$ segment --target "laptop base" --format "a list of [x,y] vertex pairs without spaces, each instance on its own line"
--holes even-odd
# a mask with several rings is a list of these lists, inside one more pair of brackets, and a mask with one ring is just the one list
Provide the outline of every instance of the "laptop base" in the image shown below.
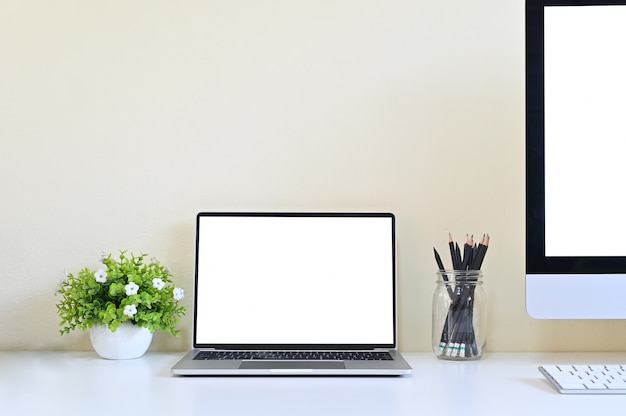
[[410,366],[398,351],[388,351],[393,357],[392,361],[360,360],[333,361],[315,360],[317,361],[306,360],[194,360],[194,357],[202,350],[192,350],[179,360],[171,369],[172,374],[182,376],[253,376],[257,375],[268,376],[293,375],[348,376],[395,376],[411,374],[412,370]]

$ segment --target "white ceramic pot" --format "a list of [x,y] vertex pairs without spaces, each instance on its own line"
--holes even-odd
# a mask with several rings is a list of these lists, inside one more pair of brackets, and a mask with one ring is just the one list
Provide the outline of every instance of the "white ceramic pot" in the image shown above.
[[94,324],[90,331],[90,337],[92,345],[99,356],[106,359],[133,359],[141,357],[147,350],[151,343],[153,335],[147,328],[137,326],[125,320],[114,333],[106,326],[99,324]]

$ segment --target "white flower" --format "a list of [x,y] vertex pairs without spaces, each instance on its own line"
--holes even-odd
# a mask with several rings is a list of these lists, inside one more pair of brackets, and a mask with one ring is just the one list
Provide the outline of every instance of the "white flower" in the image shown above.
[[182,288],[178,288],[178,287],[173,290],[173,295],[174,299],[178,301],[184,298],[184,291]]
[[158,290],[162,290],[165,286],[165,284],[161,278],[154,278],[152,281],[152,286]]
[[132,304],[130,305],[125,306],[124,310],[124,314],[130,317],[134,316],[137,312],[137,308],[136,305]]
[[138,293],[139,287],[136,283],[132,282],[129,282],[125,287],[126,295],[129,296],[134,295]]
[[107,279],[107,273],[103,269],[99,269],[98,271],[94,273],[95,280],[100,283],[105,283]]

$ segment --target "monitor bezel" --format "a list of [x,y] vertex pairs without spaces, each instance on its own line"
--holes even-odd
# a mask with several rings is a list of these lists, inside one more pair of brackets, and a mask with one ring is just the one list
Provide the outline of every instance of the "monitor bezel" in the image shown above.
[[544,66],[543,43],[544,25],[543,12],[545,6],[583,6],[626,5],[626,1],[602,0],[527,0],[526,5],[526,175],[526,274],[601,274],[626,273],[626,256],[587,256],[553,257],[547,256],[545,252],[545,173],[544,145],[545,141],[544,122]]

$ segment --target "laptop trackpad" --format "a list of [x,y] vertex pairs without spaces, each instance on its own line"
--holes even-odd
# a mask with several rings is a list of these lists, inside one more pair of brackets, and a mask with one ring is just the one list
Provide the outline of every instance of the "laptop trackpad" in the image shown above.
[[295,370],[302,369],[300,370],[313,369],[345,369],[345,364],[341,361],[282,361],[260,360],[252,360],[248,361],[243,361],[239,368],[242,369],[264,369]]

